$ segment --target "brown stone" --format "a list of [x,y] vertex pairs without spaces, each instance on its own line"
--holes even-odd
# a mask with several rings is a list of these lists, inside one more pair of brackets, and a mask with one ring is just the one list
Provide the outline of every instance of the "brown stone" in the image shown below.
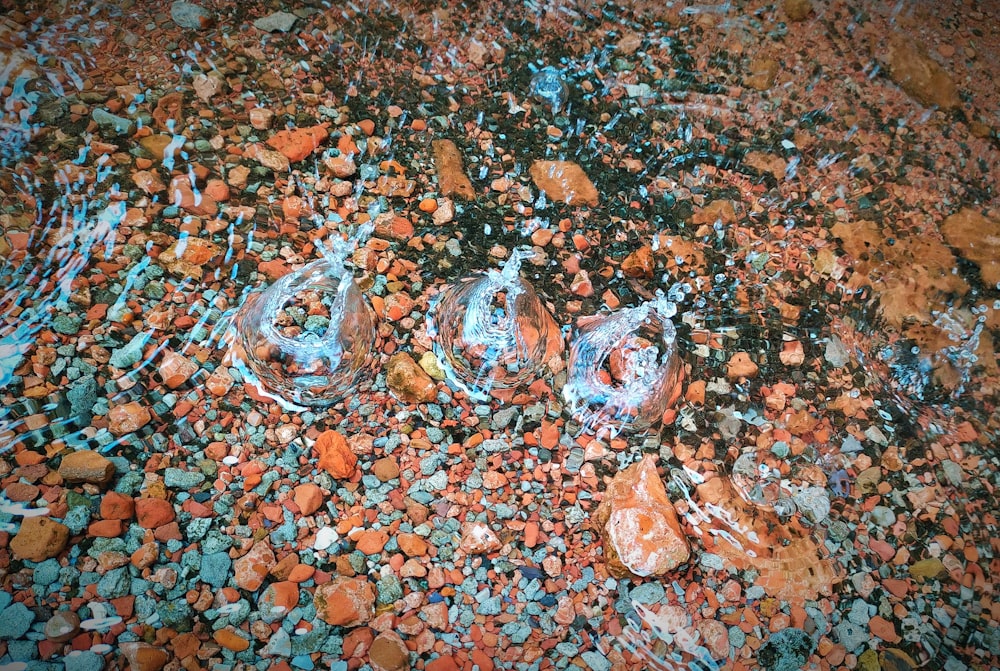
[[234,565],[234,580],[237,586],[250,592],[255,592],[262,585],[264,580],[277,561],[268,541],[264,540],[256,543],[245,555],[235,560]]
[[757,57],[750,63],[749,73],[743,82],[749,87],[761,91],[769,89],[773,86],[779,71],[779,63],[771,58]]
[[438,178],[439,190],[442,196],[452,196],[470,200],[475,199],[475,190],[464,170],[462,158],[458,148],[452,140],[434,140],[432,144],[435,167]]
[[655,263],[653,257],[652,250],[649,245],[644,245],[626,257],[623,261],[621,267],[622,273],[629,277],[647,279],[651,279],[655,270]]
[[375,461],[372,467],[372,473],[382,482],[387,482],[399,476],[400,470],[397,462],[394,458],[386,456]]
[[46,622],[44,629],[44,634],[48,640],[58,643],[64,643],[70,640],[78,634],[80,630],[80,618],[75,612],[67,610],[59,610],[53,614],[51,618]]
[[69,530],[66,526],[47,517],[29,517],[23,519],[18,533],[10,541],[10,548],[16,558],[38,562],[57,556],[63,551],[69,539]]
[[599,197],[596,188],[583,170],[578,164],[567,161],[535,161],[529,169],[530,175],[536,186],[545,193],[550,200],[566,203],[572,205],[582,205],[597,206]]
[[115,468],[112,462],[96,451],[88,450],[80,450],[62,456],[59,468],[59,475],[68,482],[81,482],[102,485],[106,485],[111,482],[115,472]]
[[337,479],[349,479],[354,475],[357,469],[357,457],[351,450],[342,434],[334,430],[328,430],[321,434],[317,439],[313,447],[314,451],[319,455],[317,466]]
[[160,129],[178,133],[181,129],[180,125],[183,120],[182,105],[183,107],[183,95],[179,92],[172,92],[161,97],[157,102],[157,104],[152,114],[154,120]]
[[[707,204],[698,211],[692,216],[692,223],[698,225],[706,224],[713,225],[718,221],[726,225],[736,223],[737,219],[736,212],[733,203],[728,200],[716,200]],[[672,250],[679,240],[672,240],[671,246],[664,249],[661,244],[661,251],[671,255]]]
[[132,178],[135,183],[141,190],[150,195],[161,192],[166,189],[166,185],[162,181],[157,174],[149,171],[141,170],[133,173]]
[[409,652],[406,645],[398,634],[390,630],[379,634],[372,642],[369,653],[369,661],[374,671],[408,671],[410,667]]
[[179,387],[189,380],[199,369],[199,365],[186,357],[176,352],[170,350],[166,350],[163,355],[158,371],[161,379],[166,387],[170,389],[175,389]]
[[947,576],[948,573],[942,561],[936,558],[929,558],[915,562],[909,568],[909,574],[916,580],[920,582],[927,580],[939,579]]
[[[142,138],[139,142],[140,146],[154,158],[160,162],[165,158],[167,149],[171,144],[173,140],[173,136],[166,134],[154,134]],[[149,186],[155,186],[155,182],[150,181]],[[156,189],[157,192],[164,187],[160,181],[160,189]],[[140,183],[136,180],[137,185]],[[158,177],[154,179],[158,180]]]
[[312,483],[305,483],[298,486],[294,489],[293,499],[303,515],[311,515],[322,507],[324,498],[321,488],[317,485]]
[[335,626],[352,627],[368,623],[375,614],[375,587],[364,577],[337,577],[329,582],[321,584],[316,588],[314,599],[318,617],[325,622]]
[[956,108],[961,105],[956,86],[950,74],[927,54],[924,48],[913,40],[911,34],[895,33],[890,37],[887,60],[890,78],[909,95],[925,105],[948,109]]
[[113,407],[108,414],[109,430],[113,435],[120,436],[139,430],[151,421],[151,416],[147,408],[136,401]]
[[945,219],[941,227],[941,232],[948,244],[954,248],[964,258],[975,263],[979,267],[982,280],[989,286],[996,286],[1000,281],[1000,220],[986,217],[972,208],[964,208]]
[[812,6],[810,0],[784,0],[783,7],[785,13],[788,17],[790,21],[797,22],[805,20],[812,12]]
[[226,628],[214,632],[213,637],[219,645],[229,650],[236,652],[241,652],[249,648],[250,644],[249,640],[241,636],[231,629]]
[[135,506],[138,524],[142,527],[148,529],[155,529],[174,521],[175,517],[175,512],[172,504],[164,499],[154,498],[144,498],[136,501]]
[[686,562],[690,555],[688,543],[681,531],[674,509],[656,469],[656,456],[646,455],[641,461],[618,473],[608,487],[594,518],[595,525],[601,532],[609,572],[617,578],[633,577],[663,576]]
[[131,641],[118,644],[123,657],[128,661],[130,671],[161,671],[170,659],[169,653],[161,647],[142,642]]
[[437,397],[436,385],[431,377],[406,353],[397,353],[390,358],[386,367],[386,382],[391,392],[401,400],[405,402],[433,402]]
[[290,171],[290,166],[289,159],[279,151],[264,148],[263,146],[254,144],[246,148],[244,155],[248,158],[255,160],[265,167],[279,173],[284,173]]
[[36,485],[20,482],[13,482],[4,487],[4,493],[9,500],[15,502],[28,502],[36,500],[39,496],[41,490]]

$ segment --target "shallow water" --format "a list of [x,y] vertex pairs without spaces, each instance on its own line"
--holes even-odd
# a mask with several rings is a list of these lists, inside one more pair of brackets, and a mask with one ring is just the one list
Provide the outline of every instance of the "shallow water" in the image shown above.
[[[358,528],[406,533],[422,526],[391,501],[420,495],[435,551],[422,568],[456,572],[475,585],[456,590],[416,574],[400,578],[400,597],[379,605],[377,631],[389,630],[438,600],[448,600],[452,630],[403,631],[415,664],[429,656],[481,649],[501,668],[897,668],[999,668],[995,586],[1000,284],[996,258],[997,196],[996,6],[956,9],[815,2],[805,21],[792,21],[793,3],[629,4],[530,3],[502,14],[494,4],[294,6],[294,29],[267,33],[251,26],[262,10],[203,2],[215,25],[179,28],[165,5],[71,3],[8,12],[1,25],[0,213],[3,230],[0,308],[0,453],[3,457],[2,530],[12,535],[31,516],[84,519],[56,560],[61,568],[83,566],[85,580],[67,571],[61,591],[39,587],[37,561],[3,555],[3,591],[33,608],[33,625],[0,643],[0,666],[33,669],[45,621],[105,575],[96,563],[112,547],[88,531],[100,514],[101,486],[65,483],[54,474],[66,452],[87,448],[116,459],[115,487],[137,498],[169,497],[184,524],[147,570],[163,578],[207,535],[189,530],[191,501],[211,507],[208,529],[237,543],[251,537],[333,576],[350,568],[388,593],[394,550],[360,553]],[[572,347],[579,318],[633,307],[664,293],[675,306],[676,350],[685,367],[680,397],[639,436],[574,423],[562,393],[569,372],[561,355],[508,385],[436,383],[433,394],[416,402],[386,383],[389,354],[436,351],[426,316],[447,286],[499,265],[525,246],[535,250],[519,269]],[[378,318],[363,377],[328,409],[250,382],[232,350],[241,309],[281,275],[320,258],[328,239],[348,239],[371,220],[376,232],[349,257],[358,288]],[[170,587],[148,584],[124,624],[104,587],[80,626],[108,633],[71,646],[112,661],[121,642],[143,639],[177,652],[162,632],[192,630],[206,648],[204,660],[267,667],[258,590],[239,587],[238,599],[167,623],[157,603],[209,589],[197,565]],[[608,577],[599,533],[588,520],[614,474],[653,453],[693,550],[689,563],[665,577],[633,581]],[[886,36],[895,30],[929,51],[960,90],[953,109],[942,109],[897,86]],[[350,628],[328,627],[309,611],[317,582],[302,582],[297,615],[278,625],[305,651],[301,623],[325,632],[331,647],[286,655],[297,668],[349,668],[341,649]],[[535,160],[571,160],[596,187],[596,205],[543,192],[530,168]],[[328,429],[348,436],[361,468],[348,483],[318,468],[313,444]],[[456,142],[475,197],[446,196],[433,139]],[[323,125],[323,138],[288,166],[264,143],[279,132]],[[503,542],[483,555],[458,548],[459,522],[486,522]],[[325,504],[308,516],[285,504],[306,481],[321,484]],[[248,653],[212,647],[211,632],[226,623],[252,639]],[[151,414],[135,431],[121,430],[110,411],[133,402]],[[191,487],[164,483],[170,468],[206,476]],[[374,475],[378,458],[398,463],[397,486]],[[135,524],[118,535],[129,555],[145,540]],[[28,502],[7,497],[14,483],[40,487]],[[499,593],[504,620],[481,606]],[[552,597],[528,608],[532,588]],[[531,523],[546,540],[525,541]],[[312,542],[336,526],[333,542]],[[53,669],[69,648],[52,651]]]

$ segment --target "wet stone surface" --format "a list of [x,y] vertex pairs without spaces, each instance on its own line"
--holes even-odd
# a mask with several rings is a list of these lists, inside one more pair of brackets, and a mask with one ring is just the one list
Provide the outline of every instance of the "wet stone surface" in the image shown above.
[[[1000,667],[996,595],[1000,308],[997,255],[1000,16],[993,4],[823,2],[417,3],[59,2],[25,1],[8,6],[0,25],[0,282],[0,669],[411,669],[418,671],[517,669],[947,669]],[[652,410],[636,401],[615,410],[637,430],[620,432],[575,411],[570,353],[589,318],[609,319],[652,301],[669,302],[677,365]],[[516,259],[543,316],[466,355],[504,368],[502,384],[458,384],[429,315],[451,285]],[[597,343],[590,398],[600,408],[663,355],[657,339],[641,333]],[[503,330],[515,287],[492,290],[481,322]],[[243,318],[270,289],[281,298],[263,321]],[[301,270],[321,267],[316,286],[286,288]],[[532,359],[509,356],[508,342],[534,347]]]

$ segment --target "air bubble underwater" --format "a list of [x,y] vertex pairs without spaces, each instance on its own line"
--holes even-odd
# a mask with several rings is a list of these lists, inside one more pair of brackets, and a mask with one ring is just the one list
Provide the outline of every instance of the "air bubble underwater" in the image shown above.
[[434,342],[434,351],[449,380],[469,394],[470,398],[485,401],[493,390],[506,390],[531,381],[540,374],[546,361],[562,352],[563,341],[554,320],[530,284],[520,276],[521,264],[531,253],[515,249],[500,270],[491,269],[487,273],[463,279],[445,289],[433,302],[428,317],[428,333]]
[[274,398],[292,406],[329,406],[356,392],[371,376],[376,338],[374,313],[367,303],[345,262],[354,247],[370,235],[373,226],[366,224],[358,229],[353,237],[347,241],[335,236],[329,248],[319,245],[323,257],[279,279],[264,292],[250,296],[233,321],[235,351],[234,362],[244,375],[255,382]]

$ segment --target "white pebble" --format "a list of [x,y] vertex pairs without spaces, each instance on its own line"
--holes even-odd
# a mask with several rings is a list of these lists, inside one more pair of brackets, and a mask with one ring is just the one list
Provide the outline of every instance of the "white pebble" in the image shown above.
[[331,527],[322,527],[317,533],[314,545],[314,549],[319,550],[325,550],[335,543],[339,538],[339,536],[335,529]]

